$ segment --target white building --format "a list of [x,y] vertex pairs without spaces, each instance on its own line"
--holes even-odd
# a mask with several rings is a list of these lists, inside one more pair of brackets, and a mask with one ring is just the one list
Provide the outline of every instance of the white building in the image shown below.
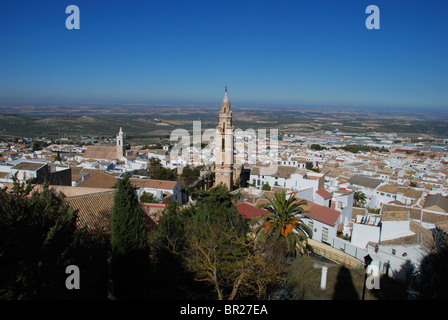
[[261,189],[263,185],[268,184],[271,188],[277,186],[287,188],[288,190],[295,191],[311,188],[315,191],[324,187],[325,180],[324,179],[324,175],[308,170],[300,170],[296,167],[288,166],[278,166],[275,171],[272,166],[268,167],[256,166],[251,170],[249,183]]
[[424,257],[430,252],[433,247],[433,237],[431,231],[422,227],[420,223],[415,221],[411,220],[409,212],[401,211],[394,212],[390,210],[379,215],[373,214],[368,214],[364,216],[357,216],[353,226],[350,243],[366,251],[374,259],[373,263],[378,266],[381,273],[387,273],[389,276],[404,279],[410,269],[417,269]]
[[180,183],[177,181],[170,181],[150,179],[141,179],[131,178],[130,180],[132,185],[137,188],[137,193],[139,198],[144,192],[153,194],[156,199],[160,201],[167,198],[171,199],[175,201],[179,204],[185,203],[185,196]]

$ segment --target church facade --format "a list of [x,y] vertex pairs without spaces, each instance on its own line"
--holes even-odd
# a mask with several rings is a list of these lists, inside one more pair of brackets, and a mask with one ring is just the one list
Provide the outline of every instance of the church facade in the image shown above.
[[230,101],[229,101],[226,87],[224,98],[222,102],[221,110],[219,116],[219,123],[216,130],[215,151],[215,186],[222,184],[230,190],[233,190],[234,162],[234,128],[232,118],[232,112],[230,108]]
[[127,153],[126,148],[126,134],[122,131],[122,127],[116,137],[116,147],[102,146],[88,146],[82,157],[86,160],[88,159],[99,160],[103,160],[110,161],[119,160],[123,157],[126,157]]

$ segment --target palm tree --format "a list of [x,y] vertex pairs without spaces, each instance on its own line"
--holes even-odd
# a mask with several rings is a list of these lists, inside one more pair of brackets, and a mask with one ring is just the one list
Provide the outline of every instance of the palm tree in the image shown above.
[[365,204],[367,200],[367,198],[365,194],[361,191],[358,191],[354,192],[354,205],[357,207],[363,207]]
[[262,245],[266,245],[266,241],[276,241],[280,243],[286,251],[286,255],[294,255],[299,251],[302,255],[304,247],[308,244],[308,238],[312,236],[312,230],[305,224],[301,221],[301,217],[296,215],[307,212],[303,207],[308,203],[304,200],[298,201],[294,196],[290,196],[287,200],[285,192],[279,193],[276,192],[273,199],[268,199],[269,202],[261,207],[269,211],[256,221],[262,221],[255,231],[257,241]]

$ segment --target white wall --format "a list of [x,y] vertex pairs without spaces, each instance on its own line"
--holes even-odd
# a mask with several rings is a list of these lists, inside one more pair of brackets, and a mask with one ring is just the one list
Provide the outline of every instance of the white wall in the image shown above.
[[328,240],[325,242],[330,243],[334,237],[335,238],[336,238],[337,226],[333,227],[316,220],[313,220],[309,218],[303,218],[304,223],[308,226],[310,226],[309,221],[312,220],[313,222],[313,234],[312,239],[317,241],[322,242],[323,231],[325,227],[326,228],[328,229]]
[[314,196],[313,188],[307,188],[309,189],[302,190],[294,194],[295,197],[297,198],[304,199],[310,201],[315,202]]
[[407,221],[386,221],[382,220],[381,235],[380,241],[384,241],[388,240],[402,237],[407,236],[415,234],[409,230],[409,224],[410,224],[409,220]]
[[351,238],[351,243],[356,246],[362,248],[366,248],[367,243],[371,241],[374,242],[379,242],[381,230],[379,226],[373,226],[362,224],[357,223],[353,223],[353,226]]
[[[422,260],[428,253],[422,246],[416,244],[414,245],[405,246],[399,245],[381,245],[376,249],[372,246],[368,246],[368,251],[372,258],[376,261],[381,273],[386,272],[385,264],[389,264],[388,275],[395,278],[402,279],[406,279],[406,271],[412,266],[417,269]],[[394,254],[391,250],[395,250]]]
[[150,193],[154,195],[158,200],[162,200],[163,195],[161,194],[165,193],[169,192],[169,193],[173,194],[172,199],[176,201],[177,203],[181,204],[182,202],[182,192],[180,183],[176,183],[176,184],[173,190],[169,189],[151,188],[139,188],[138,191],[138,196],[140,197],[143,192]]
[[12,169],[11,171],[11,175],[13,176],[17,174],[17,176],[16,176],[18,180],[23,181],[36,178],[36,171],[26,170],[22,170]]

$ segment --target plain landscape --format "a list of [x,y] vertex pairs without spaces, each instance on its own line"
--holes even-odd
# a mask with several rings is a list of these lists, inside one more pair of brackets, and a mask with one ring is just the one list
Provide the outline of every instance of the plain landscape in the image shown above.
[[[218,103],[214,105],[105,105],[88,105],[70,106],[66,105],[46,106],[0,106],[0,138],[27,137],[67,138],[72,139],[87,137],[103,137],[114,136],[118,127],[122,127],[127,131],[129,141],[135,143],[154,143],[167,141],[172,131],[178,127],[191,131],[193,121],[201,121],[202,130],[216,127],[220,107]],[[430,111],[426,110],[371,108],[347,108],[284,106],[261,107],[257,106],[232,106],[235,128],[245,129],[277,128],[281,136],[285,133],[301,136],[314,135],[328,131],[338,130],[345,133],[355,133],[364,134],[372,132],[381,133],[390,133],[410,137],[442,137],[448,135],[448,112],[443,110]]]

